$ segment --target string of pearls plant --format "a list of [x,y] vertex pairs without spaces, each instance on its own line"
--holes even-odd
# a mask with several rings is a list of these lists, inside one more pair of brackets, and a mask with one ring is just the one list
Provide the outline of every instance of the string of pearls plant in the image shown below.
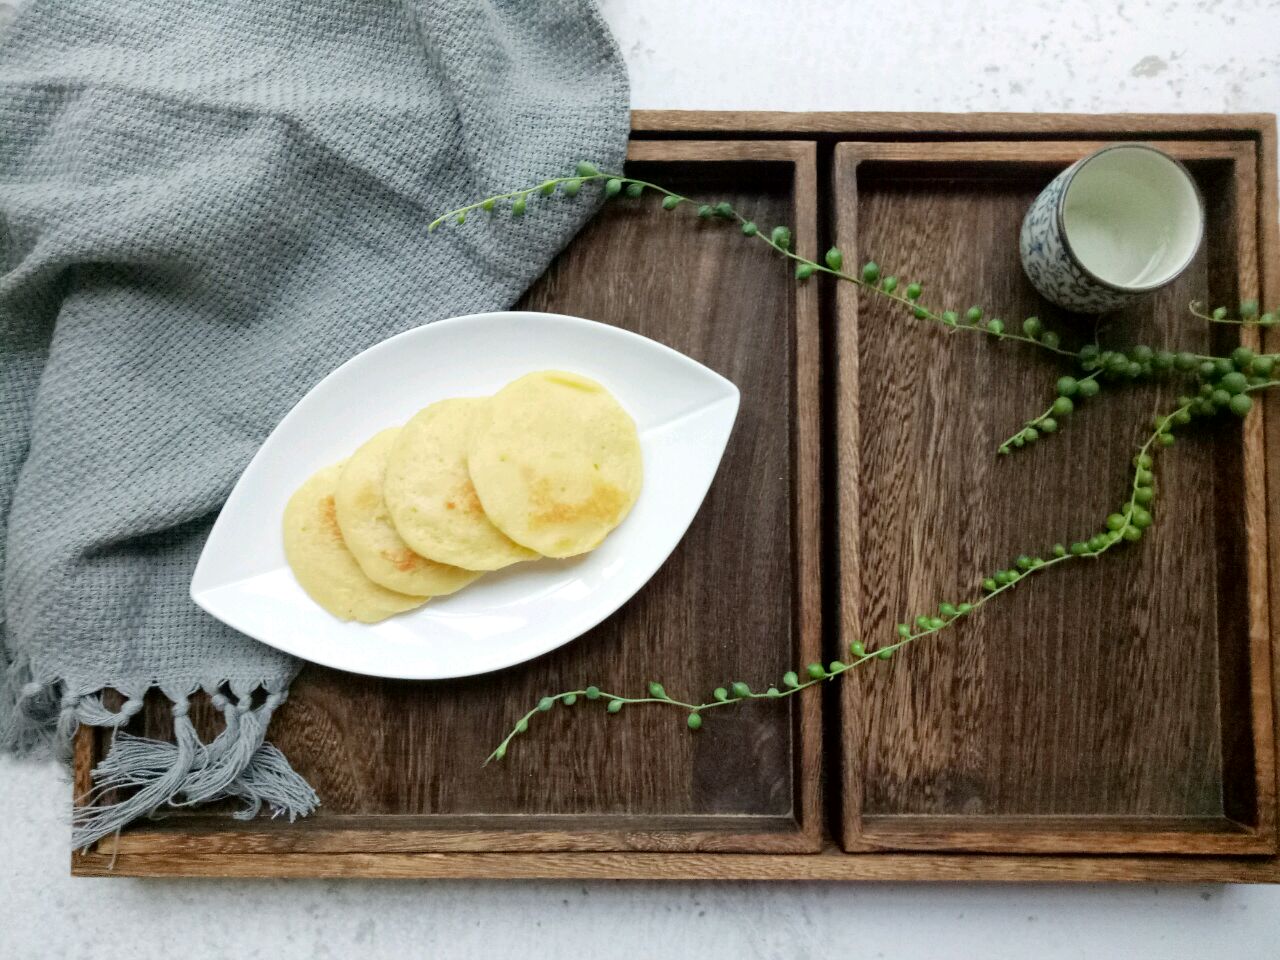
[[[896,634],[868,648],[860,639],[849,644],[847,657],[786,672],[777,685],[758,690],[741,680],[716,688],[703,703],[671,697],[660,682],[649,681],[645,695],[632,697],[590,686],[544,697],[522,717],[485,760],[500,760],[537,715],[583,700],[602,703],[609,715],[635,704],[661,704],[683,712],[688,730],[700,730],[706,712],[754,700],[778,700],[836,678],[872,660],[888,660],[901,648],[953,626],[1028,578],[1063,563],[1097,557],[1117,547],[1140,541],[1154,519],[1156,454],[1175,443],[1175,431],[1195,420],[1227,411],[1244,418],[1253,406],[1253,394],[1280,384],[1280,354],[1258,354],[1243,345],[1224,357],[1140,346],[1111,351],[1093,343],[1075,351],[1062,347],[1060,337],[1033,315],[1014,325],[984,314],[982,307],[937,310],[923,304],[923,285],[885,274],[874,261],[846,273],[842,251],[832,247],[819,262],[794,251],[791,230],[783,224],[765,230],[727,203],[703,204],[650,182],[601,171],[585,160],[568,176],[549,179],[535,186],[491,197],[444,214],[429,224],[430,232],[449,222],[461,225],[476,212],[524,217],[534,198],[577,197],[586,186],[599,186],[605,199],[655,196],[666,212],[689,204],[701,219],[736,224],[744,236],[757,239],[794,265],[794,276],[802,283],[821,273],[855,285],[897,304],[917,319],[938,324],[951,333],[965,331],[1003,341],[1015,341],[1075,361],[1080,375],[1059,377],[1051,405],[1013,432],[997,449],[1006,455],[1057,432],[1082,402],[1095,399],[1106,385],[1170,377],[1185,377],[1189,386],[1172,410],[1153,419],[1149,434],[1133,458],[1132,480],[1126,500],[1093,533],[1054,545],[1042,554],[1025,554],[983,578],[973,599],[941,602],[936,611],[897,625]],[[1191,304],[1191,313],[1207,322],[1274,327],[1280,319],[1280,310],[1261,313],[1256,302],[1245,302],[1235,315],[1222,306],[1207,313],[1200,303]]]

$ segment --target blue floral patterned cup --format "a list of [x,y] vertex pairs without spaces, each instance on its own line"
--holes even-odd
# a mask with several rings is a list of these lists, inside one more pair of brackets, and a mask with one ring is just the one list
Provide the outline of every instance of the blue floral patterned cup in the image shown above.
[[1175,279],[1192,261],[1202,241],[1205,217],[1202,198],[1189,172],[1181,163],[1151,146],[1137,143],[1121,143],[1105,147],[1069,166],[1042,191],[1025,216],[1020,235],[1021,258],[1026,274],[1041,296],[1070,311],[1099,313],[1117,309]]

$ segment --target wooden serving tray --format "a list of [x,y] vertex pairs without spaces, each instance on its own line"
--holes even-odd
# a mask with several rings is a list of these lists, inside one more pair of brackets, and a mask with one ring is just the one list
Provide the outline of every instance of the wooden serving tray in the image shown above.
[[[882,637],[941,599],[970,597],[979,578],[1019,553],[1085,534],[1121,495],[1141,429],[1177,386],[1128,388],[1079,411],[1058,437],[1006,459],[993,448],[1045,403],[1058,368],[1031,351],[921,324],[847,285],[799,284],[765,247],[723,227],[628,200],[606,208],[522,301],[523,307],[588,316],[654,337],[719,371],[742,388],[743,407],[718,478],[681,546],[643,592],[600,627],[559,651],[496,675],[445,683],[400,683],[306,667],[270,732],[324,802],[308,821],[238,823],[214,812],[172,813],[72,855],[75,874],[644,878],[1277,880],[1274,642],[1280,538],[1266,491],[1280,486],[1280,410],[1270,397],[1237,429],[1198,432],[1161,459],[1161,510],[1153,536],[1132,550],[1054,571],[959,627],[832,685],[777,703],[747,705],[689,735],[680,713],[636,707],[612,718],[590,704],[553,712],[499,764],[479,764],[518,716],[542,695],[579,683],[638,691],[651,678],[693,694],[740,678],[762,686],[803,663],[838,656],[850,639]],[[1207,201],[1208,245],[1180,283],[1111,324],[1148,342],[1229,349],[1237,341],[1186,318],[1188,300],[1280,302],[1273,117],[644,113],[634,114],[629,170],[697,198],[728,199],[763,225],[789,223],[804,254],[839,243],[849,262],[871,256],[903,277],[928,281],[927,301],[958,309],[976,302],[1015,318],[1037,312],[1070,339],[1093,330],[1041,303],[1020,273],[1015,240],[1022,212],[1056,171],[1106,140],[1151,139],[1189,164]],[[83,790],[105,740],[87,728],[77,736],[76,787]],[[142,719],[148,735],[167,734],[167,713],[158,702]],[[215,731],[211,710],[193,708],[206,736]]]

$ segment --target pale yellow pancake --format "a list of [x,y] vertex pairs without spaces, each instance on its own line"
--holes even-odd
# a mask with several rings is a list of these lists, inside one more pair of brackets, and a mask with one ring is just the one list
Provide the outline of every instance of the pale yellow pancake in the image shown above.
[[411,550],[393,526],[383,495],[384,477],[389,454],[401,427],[381,431],[362,446],[348,459],[338,481],[335,497],[337,521],[346,545],[365,574],[377,584],[400,593],[434,597],[452,593],[475,580],[481,573],[434,562]]
[[592,550],[624,519],[639,495],[644,472],[635,422],[601,384],[580,375],[552,370],[533,373],[517,379],[495,394],[477,416],[468,457],[468,470],[483,509],[495,526],[516,542],[551,557],[568,557]]
[[372,623],[423,604],[427,598],[390,591],[367,578],[345,544],[336,518],[335,493],[343,463],[320,469],[301,485],[289,500],[283,515],[284,546],[287,560],[300,584],[316,603],[340,619]]
[[468,472],[466,459],[472,420],[489,401],[483,398],[460,398],[437,402],[420,411],[404,427],[394,443],[387,461],[383,493],[393,523],[402,540],[415,552],[437,562],[476,571],[495,570],[523,560],[534,559],[538,554],[513,542],[489,521],[478,500]]

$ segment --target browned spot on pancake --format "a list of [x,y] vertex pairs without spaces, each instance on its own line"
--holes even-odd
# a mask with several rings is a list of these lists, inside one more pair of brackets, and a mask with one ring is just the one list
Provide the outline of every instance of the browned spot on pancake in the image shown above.
[[550,483],[546,478],[540,478],[530,485],[530,494],[532,502],[531,525],[541,526],[589,521],[611,522],[617,519],[626,504],[626,495],[620,488],[598,479],[593,481],[592,492],[585,500],[574,502],[559,500],[552,493]]
[[410,572],[423,568],[428,562],[425,558],[408,549],[404,548],[398,551],[384,551],[381,556],[391,563],[401,572]]
[[446,508],[451,510],[457,509],[459,504],[464,512],[470,515],[483,515],[483,509],[474,486],[468,477],[457,489],[454,493],[454,499],[446,502]]
[[321,519],[327,533],[335,540],[342,541],[343,539],[336,517],[336,506],[334,496],[330,495],[321,500],[320,506]]

